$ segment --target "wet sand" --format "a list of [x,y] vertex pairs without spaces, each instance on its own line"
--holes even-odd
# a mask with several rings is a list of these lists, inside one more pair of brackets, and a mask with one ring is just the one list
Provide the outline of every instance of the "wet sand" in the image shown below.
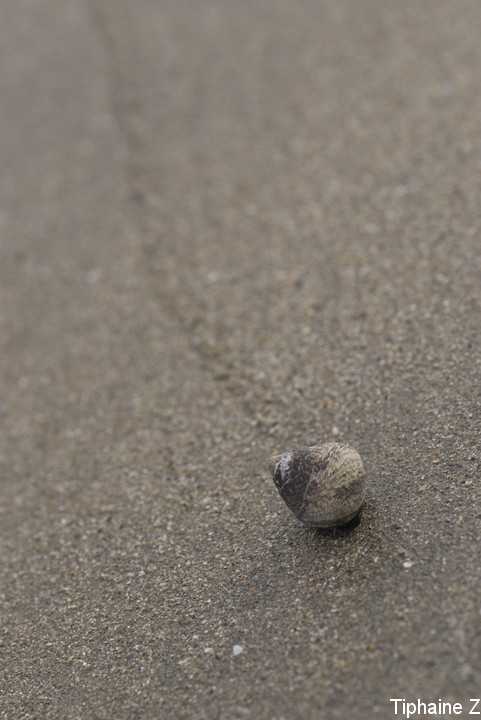
[[[480,432],[481,178],[481,17],[478,0],[406,2],[391,0],[247,0],[243,1],[21,0],[2,9],[0,85],[0,486],[1,718],[53,719],[360,720],[395,717],[392,698],[461,703],[468,718],[469,700],[481,694]],[[269,475],[266,458],[277,452],[334,439],[357,448],[367,469],[368,493],[361,524],[348,532],[304,529],[282,502]]]

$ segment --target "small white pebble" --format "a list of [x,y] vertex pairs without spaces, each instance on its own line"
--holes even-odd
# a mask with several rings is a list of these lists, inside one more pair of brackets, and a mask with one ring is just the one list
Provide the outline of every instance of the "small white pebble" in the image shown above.
[[213,648],[211,647],[207,647],[205,648],[204,649],[204,653],[207,654],[213,653]]
[[413,565],[412,561],[408,560],[407,560],[403,562],[403,567],[406,569],[408,569],[412,567]]
[[87,272],[85,277],[86,281],[89,285],[94,285],[101,279],[102,275],[102,271],[98,268],[93,268]]
[[233,655],[236,656],[242,653],[244,649],[242,646],[236,644],[234,645],[233,646]]
[[338,427],[337,426],[333,426],[331,430],[331,434],[334,436],[338,436],[340,432]]
[[213,285],[217,283],[220,279],[221,277],[221,273],[215,270],[211,270],[207,275],[206,278],[207,282],[209,285]]

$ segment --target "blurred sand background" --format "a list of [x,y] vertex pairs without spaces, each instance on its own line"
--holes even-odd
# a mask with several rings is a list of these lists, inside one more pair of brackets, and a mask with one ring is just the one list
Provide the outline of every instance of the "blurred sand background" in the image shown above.
[[[481,179],[481,8],[478,0],[235,0],[20,0],[2,4],[0,31],[0,535],[1,671],[0,716],[8,720],[49,719],[362,720],[395,717],[390,698],[456,701],[466,707],[481,693],[480,431]],[[267,472],[266,458],[274,452],[325,440],[347,441],[363,456],[370,484],[362,525],[348,534],[305,530],[284,506]]]

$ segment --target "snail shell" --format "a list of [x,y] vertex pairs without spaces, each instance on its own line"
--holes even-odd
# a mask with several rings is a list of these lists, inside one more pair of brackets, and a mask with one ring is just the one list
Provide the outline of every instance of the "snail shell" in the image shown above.
[[345,525],[357,516],[363,505],[365,493],[365,473],[363,463],[359,453],[348,445],[336,443],[326,443],[319,446],[299,447],[294,451],[272,456],[269,461],[269,467],[275,484],[281,496],[295,516],[305,524],[324,528]]

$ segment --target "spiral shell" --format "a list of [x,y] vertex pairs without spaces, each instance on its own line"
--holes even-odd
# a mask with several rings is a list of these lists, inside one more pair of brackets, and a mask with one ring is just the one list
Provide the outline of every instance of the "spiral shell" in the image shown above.
[[269,468],[280,495],[297,518],[307,525],[327,528],[345,525],[357,516],[363,505],[365,493],[365,473],[363,463],[359,453],[348,445],[336,443],[326,443],[319,446],[299,447],[294,451],[272,456],[269,461]]

